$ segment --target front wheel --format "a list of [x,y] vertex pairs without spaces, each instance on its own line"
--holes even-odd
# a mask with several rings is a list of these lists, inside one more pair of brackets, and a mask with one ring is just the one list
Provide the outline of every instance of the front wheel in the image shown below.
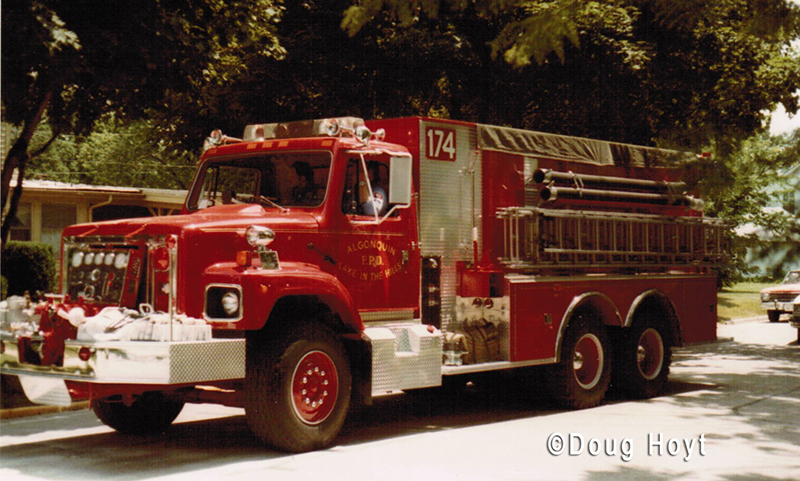
[[603,326],[593,319],[579,316],[571,321],[562,344],[560,362],[554,366],[554,376],[551,392],[556,399],[566,406],[575,409],[594,407],[602,401],[609,387],[611,370],[611,360],[608,336]]
[[329,447],[343,425],[349,408],[351,389],[351,374],[343,346],[334,333],[323,325],[303,324],[292,328],[269,333],[273,337],[255,336],[247,340],[246,378],[245,385],[245,409],[247,421],[253,433],[275,449],[291,452],[302,452]]
[[774,323],[779,322],[780,318],[781,312],[776,310],[768,310],[767,313],[769,322],[770,322]]
[[92,402],[92,409],[95,414],[103,423],[119,432],[127,434],[151,434],[163,432],[178,416],[185,404],[182,400],[170,398],[160,392],[146,392],[135,398],[132,403],[126,404],[120,396],[96,400]]

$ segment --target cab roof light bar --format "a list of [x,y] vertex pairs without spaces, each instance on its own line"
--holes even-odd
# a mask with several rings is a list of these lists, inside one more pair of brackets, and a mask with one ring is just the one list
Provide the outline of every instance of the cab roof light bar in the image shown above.
[[356,117],[338,117],[333,118],[262,124],[252,124],[246,126],[243,137],[244,142],[288,138],[298,138],[324,136],[328,137],[347,136],[353,137],[366,144],[373,139],[382,141],[385,135],[382,129],[373,133],[366,127],[363,119]]

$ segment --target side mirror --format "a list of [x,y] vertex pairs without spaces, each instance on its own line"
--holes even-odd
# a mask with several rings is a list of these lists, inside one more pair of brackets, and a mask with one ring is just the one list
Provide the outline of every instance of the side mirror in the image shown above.
[[406,207],[411,204],[412,192],[412,160],[411,156],[394,156],[390,158],[389,193],[389,203],[401,207]]

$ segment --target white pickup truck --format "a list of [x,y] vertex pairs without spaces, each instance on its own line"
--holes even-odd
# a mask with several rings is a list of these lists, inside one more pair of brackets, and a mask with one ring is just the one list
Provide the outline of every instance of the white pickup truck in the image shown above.
[[793,270],[788,272],[783,281],[780,285],[763,289],[760,294],[762,308],[766,309],[768,317],[770,322],[778,322],[780,318],[781,314],[791,314],[795,311],[793,305],[796,301],[795,300],[800,294],[800,270]]

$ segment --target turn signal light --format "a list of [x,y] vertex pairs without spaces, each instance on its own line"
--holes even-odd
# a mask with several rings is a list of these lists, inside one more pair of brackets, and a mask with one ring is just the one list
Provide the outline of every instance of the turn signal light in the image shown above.
[[236,262],[237,266],[242,267],[249,267],[252,261],[253,255],[252,251],[237,251],[236,258]]
[[88,347],[81,347],[78,353],[79,358],[83,361],[85,362],[90,360],[92,355],[92,349]]

